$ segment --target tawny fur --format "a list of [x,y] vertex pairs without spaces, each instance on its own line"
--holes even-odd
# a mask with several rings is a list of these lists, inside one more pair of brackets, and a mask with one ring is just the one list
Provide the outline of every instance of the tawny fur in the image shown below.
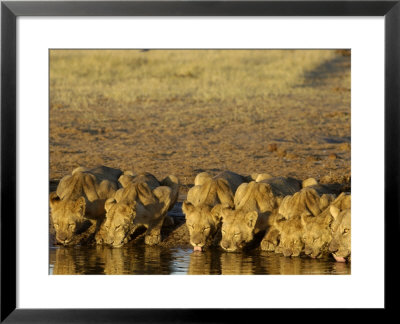
[[234,202],[234,193],[239,185],[246,179],[242,176],[230,171],[225,171],[212,178],[208,173],[204,172],[197,175],[195,179],[195,186],[189,190],[187,197],[182,206],[183,211],[186,217],[186,222],[190,236],[190,243],[195,247],[202,248],[207,245],[211,244],[216,235],[219,231],[221,221],[220,212],[222,206],[229,206],[233,207]]
[[222,232],[221,247],[227,251],[235,251],[242,248],[252,241],[255,235],[266,230],[272,225],[273,216],[276,212],[283,195],[289,192],[293,192],[300,188],[300,184],[295,179],[278,177],[280,178],[272,178],[258,182],[243,183],[237,190],[234,199],[235,208],[226,208],[222,209],[222,217],[223,221],[222,228]]
[[126,183],[124,188],[120,189],[113,198],[107,200],[105,206],[107,212],[105,221],[96,237],[96,242],[99,244],[105,243],[117,247],[121,246],[129,241],[130,237],[138,227],[146,226],[145,243],[149,245],[153,245],[158,244],[161,240],[160,230],[166,218],[168,211],[176,200],[179,189],[179,180],[175,177],[169,176],[165,183],[171,186],[159,186],[152,190],[146,182],[135,183],[135,182]]
[[106,199],[113,196],[118,188],[117,179],[122,172],[117,169],[102,166],[92,169],[88,169],[83,167],[79,167],[73,170],[71,174],[66,176],[61,179],[56,191],[50,194],[51,220],[56,233],[56,239],[60,244],[69,245],[79,243],[79,234],[90,226],[95,223],[97,230],[105,215],[104,204]]

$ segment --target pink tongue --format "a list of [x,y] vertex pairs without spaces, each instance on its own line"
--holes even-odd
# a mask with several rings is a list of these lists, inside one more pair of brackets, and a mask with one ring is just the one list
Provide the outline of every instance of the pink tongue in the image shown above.
[[200,246],[195,246],[194,249],[194,251],[200,251],[201,253],[202,249]]
[[346,262],[346,259],[342,257],[339,257],[333,254],[334,257],[337,262]]

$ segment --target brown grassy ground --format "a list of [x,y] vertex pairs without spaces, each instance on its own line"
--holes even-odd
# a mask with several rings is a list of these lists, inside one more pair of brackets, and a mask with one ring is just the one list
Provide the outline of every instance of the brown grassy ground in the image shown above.
[[[324,50],[155,50],[146,51],[131,50],[52,50],[50,54],[50,179],[59,179],[78,165],[91,167],[100,164],[138,172],[147,171],[161,178],[171,173],[180,177],[185,192],[198,172],[205,170],[215,174],[221,170],[231,170],[244,175],[256,172],[267,172],[273,175],[292,176],[299,178],[315,177],[326,182],[350,180],[350,57],[346,51]],[[273,142],[277,144],[278,151],[271,151]]]

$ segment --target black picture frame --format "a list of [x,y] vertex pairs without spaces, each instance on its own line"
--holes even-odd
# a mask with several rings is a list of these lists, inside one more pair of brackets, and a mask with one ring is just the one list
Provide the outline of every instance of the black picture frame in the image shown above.
[[396,268],[389,266],[389,256],[397,256],[398,244],[389,244],[394,237],[399,237],[400,224],[399,219],[400,202],[399,187],[400,175],[399,168],[400,144],[399,139],[400,115],[400,0],[394,1],[126,1],[122,2],[102,1],[25,1],[1,1],[1,242],[1,322],[10,323],[82,323],[91,322],[95,323],[160,322],[190,323],[205,322],[235,322],[243,315],[256,319],[265,316],[266,310],[222,309],[211,310],[175,309],[22,309],[16,308],[16,169],[16,19],[19,16],[384,16],[385,24],[385,191],[385,310],[394,309],[397,303],[395,298],[391,299],[399,281]]

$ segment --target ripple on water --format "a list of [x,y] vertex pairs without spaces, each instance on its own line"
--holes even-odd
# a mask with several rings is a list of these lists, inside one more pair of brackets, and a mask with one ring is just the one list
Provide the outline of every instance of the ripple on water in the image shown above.
[[247,275],[254,274],[269,274],[273,275],[282,274],[295,275],[329,274],[342,275],[351,273],[351,264],[338,263],[329,257],[318,259],[311,259],[307,257],[299,257],[289,258],[273,253],[255,250],[238,253],[226,253],[217,248],[207,250],[203,252],[195,252],[191,249],[186,248],[171,248],[151,247],[143,245],[128,245],[121,248],[112,248],[99,246],[91,247],[84,246],[68,247],[50,247],[50,255],[49,274],[177,274],[191,274],[195,275],[214,274],[234,275],[241,274]]

